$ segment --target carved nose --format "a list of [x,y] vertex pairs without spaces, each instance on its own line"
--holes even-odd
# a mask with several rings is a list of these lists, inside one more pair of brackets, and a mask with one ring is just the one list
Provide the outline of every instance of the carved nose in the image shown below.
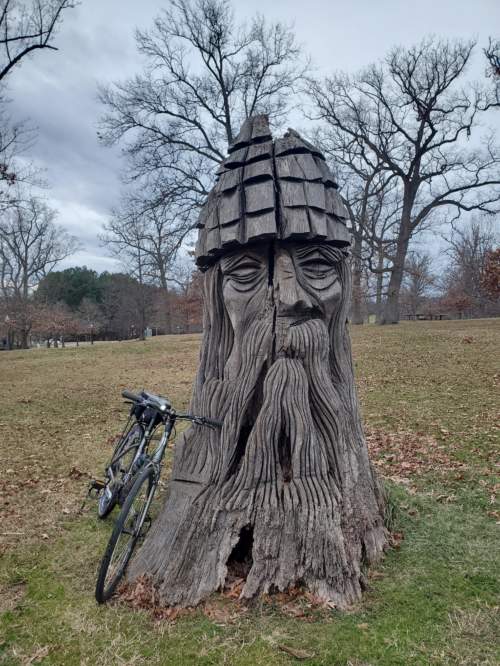
[[309,295],[301,286],[298,281],[293,263],[289,254],[285,252],[281,252],[276,259],[275,272],[276,297],[278,308],[278,315],[284,316],[288,316],[296,314],[303,314],[313,310],[313,304]]

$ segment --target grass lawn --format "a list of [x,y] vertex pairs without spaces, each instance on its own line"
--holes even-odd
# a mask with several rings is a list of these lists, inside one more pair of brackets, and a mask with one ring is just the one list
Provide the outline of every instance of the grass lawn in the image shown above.
[[90,475],[99,475],[110,452],[109,439],[118,432],[126,409],[120,400],[121,388],[147,388],[168,394],[180,410],[188,405],[198,354],[199,336],[169,336],[141,342],[112,343],[53,350],[0,353],[0,664],[180,664],[277,665],[297,663],[352,666],[427,664],[497,665],[500,661],[498,504],[494,504],[500,487],[493,470],[498,448],[498,406],[500,319],[460,322],[412,322],[393,327],[358,326],[352,330],[356,374],[371,454],[388,487],[395,546],[370,576],[370,587],[361,603],[346,613],[312,607],[305,598],[292,599],[279,595],[245,605],[221,595],[172,621],[155,619],[149,611],[135,610],[120,602],[97,608],[93,595],[97,568],[112,524],[98,522],[93,505],[81,515],[78,511]]

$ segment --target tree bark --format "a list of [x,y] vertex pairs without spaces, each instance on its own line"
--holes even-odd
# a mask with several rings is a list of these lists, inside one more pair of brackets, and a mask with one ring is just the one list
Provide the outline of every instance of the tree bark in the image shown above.
[[362,240],[360,232],[353,235],[354,239],[353,252],[353,267],[352,271],[353,277],[352,316],[352,323],[358,325],[364,323],[363,310],[362,277],[362,260],[361,256],[362,250]]
[[384,305],[380,323],[382,325],[399,323],[399,318],[400,314],[399,307],[400,292],[403,281],[405,264],[410,240],[412,232],[411,223],[411,213],[417,191],[414,184],[410,183],[405,186],[404,199],[399,232],[391,268],[386,300]]
[[28,333],[29,332],[24,329],[23,328],[20,332],[20,345],[21,349],[27,349],[29,348],[28,339]]
[[384,264],[384,256],[383,249],[380,247],[378,251],[377,265],[376,284],[376,323],[380,324],[382,318],[383,304],[383,283],[384,275],[382,271]]

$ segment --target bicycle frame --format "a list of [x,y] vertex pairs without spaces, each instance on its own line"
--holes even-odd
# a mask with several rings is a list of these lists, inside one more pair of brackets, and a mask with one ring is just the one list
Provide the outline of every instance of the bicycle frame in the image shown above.
[[[169,440],[177,419],[187,420],[196,422],[199,417],[187,413],[178,414],[173,410],[165,414],[161,414],[164,430],[158,445],[150,457],[147,464],[152,464],[155,468],[155,474],[159,477],[161,467],[165,451],[168,445]],[[141,459],[154,431],[157,426],[154,425],[158,414],[156,412],[145,430],[136,454],[133,460],[129,471],[123,478],[123,484],[124,486],[135,473],[137,462]],[[129,447],[117,458],[113,461],[119,460],[131,447]]]

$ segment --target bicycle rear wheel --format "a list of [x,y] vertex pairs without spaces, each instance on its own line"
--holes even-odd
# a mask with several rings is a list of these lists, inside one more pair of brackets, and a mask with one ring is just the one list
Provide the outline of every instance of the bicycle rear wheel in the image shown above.
[[121,477],[129,471],[134,459],[143,435],[143,429],[139,424],[135,424],[121,440],[116,447],[110,465],[111,466],[116,482],[109,481],[103,490],[99,498],[98,507],[98,517],[102,519],[109,515],[119,500],[121,487]]
[[95,596],[98,603],[104,603],[112,596],[125,571],[138,540],[144,535],[143,528],[157,484],[155,468],[149,465],[140,471],[129,493],[119,514],[110,539],[100,566],[95,592]]

